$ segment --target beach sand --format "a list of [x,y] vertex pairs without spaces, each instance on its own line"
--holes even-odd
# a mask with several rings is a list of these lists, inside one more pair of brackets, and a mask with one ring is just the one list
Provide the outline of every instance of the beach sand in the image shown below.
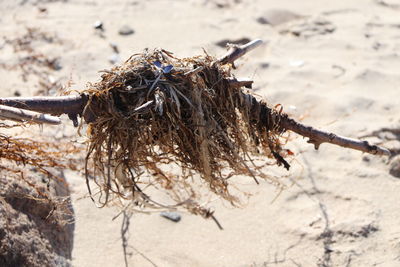
[[[399,136],[381,128],[400,129],[400,5],[394,0],[282,1],[263,0],[179,1],[154,0],[150,1],[77,1],[18,1],[1,1],[0,64],[13,64],[22,58],[26,52],[14,52],[8,41],[23,36],[28,26],[53,35],[53,41],[38,40],[33,49],[51,59],[57,58],[60,70],[50,69],[45,77],[51,85],[70,85],[69,90],[83,90],[88,82],[99,81],[100,75],[98,71],[111,68],[110,59],[121,62],[145,48],[161,47],[183,57],[201,54],[203,48],[211,55],[223,55],[226,49],[216,44],[224,40],[263,39],[264,45],[238,61],[236,76],[254,79],[254,92],[265,97],[271,105],[281,104],[284,110],[306,124],[357,139],[375,132],[368,140],[400,149]],[[316,150],[302,138],[292,134],[287,146],[295,153],[294,170],[282,179],[290,186],[277,197],[279,191],[266,181],[257,186],[251,179],[242,186],[254,194],[243,208],[235,209],[217,199],[211,205],[225,230],[220,231],[213,221],[181,212],[182,220],[176,224],[157,214],[135,214],[130,220],[127,261],[130,266],[400,266],[400,180],[389,174],[390,158],[377,157],[326,144]],[[125,266],[121,235],[122,216],[112,220],[119,212],[113,208],[98,208],[85,196],[87,192],[83,177],[67,171],[66,175],[71,187],[76,220],[72,264],[76,266],[99,266],[108,267]],[[0,67],[1,97],[12,96],[16,93],[27,96],[44,93],[36,75],[30,74],[24,82],[20,68],[12,70]],[[67,126],[44,126],[45,132],[52,131],[67,138],[76,139],[69,121]],[[131,27],[135,33],[121,36],[118,31],[125,25]],[[102,21],[104,31],[94,30],[95,21]],[[120,54],[114,55],[110,43],[117,45]],[[34,65],[41,70],[45,67]]]

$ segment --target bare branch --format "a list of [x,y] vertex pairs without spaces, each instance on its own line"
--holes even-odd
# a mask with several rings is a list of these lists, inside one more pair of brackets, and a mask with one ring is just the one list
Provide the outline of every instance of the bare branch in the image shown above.
[[260,46],[263,42],[259,39],[255,39],[255,40],[241,46],[233,45],[232,44],[228,52],[223,56],[216,61],[220,63],[225,64],[232,63],[240,57],[244,55],[250,51]]
[[[80,94],[82,95],[51,97],[38,97],[24,98],[20,97],[6,98],[0,98],[0,104],[20,108],[52,114],[53,115],[68,114],[70,118],[77,122],[76,116],[85,113],[84,118],[88,123],[96,119],[90,111],[83,112],[89,98],[86,94]],[[293,120],[282,114],[281,123],[281,128],[285,130],[290,130],[310,139],[308,142],[313,144],[317,150],[321,143],[329,143],[344,147],[358,150],[376,155],[391,155],[387,149],[370,144],[366,141],[357,140],[344,137],[316,129],[312,127],[304,125]],[[235,60],[261,45],[262,41],[257,39],[241,46],[232,45],[229,51],[222,57],[215,61],[224,64],[233,64]],[[234,87],[250,87],[253,81],[249,80],[241,80],[234,78],[228,78],[227,81]],[[137,108],[136,112],[141,112],[153,105],[153,101],[149,101],[142,106]],[[257,100],[251,95],[245,93],[245,97],[250,98],[251,104],[264,105]],[[201,70],[201,67],[185,74],[193,74]]]
[[226,79],[229,83],[231,87],[236,88],[242,87],[251,88],[253,83],[253,80],[249,79],[239,79],[232,77],[230,77]]
[[56,115],[67,114],[73,114],[71,115],[81,114],[87,101],[87,96],[83,94],[79,95],[59,96],[50,97],[52,96],[42,97],[22,97],[0,98],[0,104],[13,107],[18,108]]
[[[73,115],[82,114],[86,105],[88,100],[88,96],[84,94],[79,95],[61,96],[51,96],[29,97],[20,97],[0,98],[0,104],[7,106],[15,107],[38,112],[47,113],[53,115],[59,115],[64,114]],[[237,79],[232,77],[227,79],[231,86],[236,87],[251,87],[253,81],[246,79]],[[146,107],[153,103],[153,101],[149,101],[152,103],[146,103]],[[143,107],[137,107],[139,112]],[[91,118],[89,122],[93,120],[93,118]]]
[[304,125],[299,123],[294,120],[287,117],[283,117],[281,123],[281,127],[286,130],[290,130],[304,137],[308,137],[309,139],[308,143],[313,143],[316,150],[323,143],[329,143],[337,145],[342,147],[349,148],[369,153],[375,155],[391,155],[390,151],[385,148],[370,144],[366,141],[358,140],[340,136],[335,134],[313,128],[314,127]]
[[30,121],[38,123],[54,124],[60,124],[61,122],[59,118],[48,115],[35,112],[27,110],[20,109],[18,108],[1,105],[0,106],[0,119],[7,119],[15,121]]
[[[313,144],[317,150],[321,143],[329,143],[348,148],[354,149],[376,155],[390,155],[390,151],[380,146],[371,145],[366,141],[357,140],[340,136],[313,128],[313,127],[304,125],[284,116],[283,115],[281,122],[282,129],[289,130],[310,139],[308,142]],[[83,109],[87,102],[87,95],[79,95],[77,96],[43,97],[21,98],[17,97],[13,98],[0,98],[0,103],[17,107],[25,107],[26,109],[45,112],[55,115],[58,115],[64,113],[71,115],[72,114],[82,114]],[[232,80],[229,83],[243,85],[250,83],[250,81]],[[138,107],[138,112],[149,107],[153,102],[149,101],[142,107]],[[255,99],[253,95],[245,94],[245,96],[251,98],[253,104],[260,101]],[[88,123],[96,119],[86,115],[85,119]]]
[[[88,100],[88,96],[84,94],[79,95],[46,97],[22,97],[0,98],[0,104],[13,107],[51,114],[54,115],[68,114],[72,118],[76,118],[77,113],[81,115]],[[216,61],[224,64],[233,63],[234,61],[262,44],[261,39],[257,39],[241,46],[236,46],[232,45],[228,53]],[[234,86],[243,86],[248,87],[252,85],[252,81],[248,80],[238,80],[234,79],[228,81]],[[198,68],[186,74],[191,74],[201,70],[201,68]]]

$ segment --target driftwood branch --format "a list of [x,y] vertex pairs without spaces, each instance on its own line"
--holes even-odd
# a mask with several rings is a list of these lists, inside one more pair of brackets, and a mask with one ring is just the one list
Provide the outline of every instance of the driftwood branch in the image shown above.
[[[0,98],[0,104],[3,105],[56,115],[67,114],[77,124],[76,115],[82,115],[89,98],[86,94],[79,94],[81,95],[52,97],[35,97],[25,98],[21,97],[5,98]],[[390,155],[389,150],[375,145],[371,145],[366,141],[357,140],[340,136],[304,125],[292,119],[283,116],[281,122],[282,129],[292,131],[304,137],[310,138],[308,142],[313,144],[317,150],[322,143],[329,143],[343,147],[349,148],[376,155]],[[215,62],[223,64],[232,64],[239,58],[262,44],[261,40],[257,39],[241,46],[232,45],[229,51]],[[242,87],[250,87],[253,81],[249,80],[241,80],[234,78],[228,78],[228,82],[233,86]],[[142,106],[137,108],[137,112],[141,112],[146,109],[150,108],[154,101],[149,101]],[[86,117],[83,118],[90,123],[94,118],[90,116]],[[251,98],[255,97],[247,95]]]
[[329,143],[343,147],[357,150],[375,155],[386,155],[390,156],[392,154],[388,149],[374,145],[372,145],[365,141],[344,137],[331,133],[313,128],[314,127],[304,125],[292,119],[286,117],[282,119],[281,123],[281,127],[286,130],[290,130],[304,137],[309,138],[308,143],[314,144],[315,149],[318,149],[322,143]]
[[[82,115],[83,112],[89,98],[86,94],[79,94],[81,95],[58,96],[49,96],[27,97],[18,97],[0,98],[0,104],[3,105],[28,110],[55,115],[67,114],[71,116]],[[246,87],[250,88],[253,82],[252,80],[244,79],[238,79],[233,77],[227,79],[230,85],[234,87]],[[146,103],[147,107],[150,104]]]
[[[283,118],[281,122],[281,126],[283,129],[292,131],[304,137],[310,138],[308,142],[313,144],[317,150],[322,143],[329,143],[343,147],[349,148],[376,155],[390,155],[390,151],[382,147],[369,144],[368,142],[344,137],[331,133],[313,128],[313,127],[302,124],[290,118]],[[82,114],[85,105],[86,105],[88,97],[85,95],[79,95],[77,96],[43,97],[21,98],[0,98],[0,104],[48,113],[53,115],[68,114]],[[246,80],[242,81],[233,79],[229,82],[233,84],[231,85],[240,86],[251,85],[251,82]],[[153,101],[149,101],[142,106],[137,108],[136,112],[140,112],[144,109],[148,109],[151,104],[153,104]],[[24,119],[34,121],[33,118],[37,118],[38,113],[33,113],[36,115]],[[58,124],[54,122],[53,124]],[[55,118],[50,116],[48,117]]]
[[69,114],[81,114],[87,102],[87,96],[83,94],[79,95],[62,96],[30,97],[20,97],[0,98],[0,104],[13,107],[18,108],[54,115]]
[[[0,98],[0,104],[3,105],[29,110],[56,115],[67,114],[71,116],[81,115],[83,112],[89,97],[83,93],[79,95],[59,96],[20,97]],[[241,46],[231,46],[230,50],[222,57],[215,61],[222,64],[235,63],[233,62],[250,51],[261,45],[263,41],[257,39]],[[228,82],[233,86],[241,87],[240,86],[250,87],[253,81],[245,79],[238,79],[231,77],[233,78],[228,78]],[[185,74],[188,75],[202,69],[200,67]]]
[[22,122],[23,121],[29,121],[38,123],[53,124],[53,125],[62,123],[58,117],[54,117],[46,114],[43,114],[31,111],[13,107],[6,106],[4,105],[0,105],[0,119],[5,119]]

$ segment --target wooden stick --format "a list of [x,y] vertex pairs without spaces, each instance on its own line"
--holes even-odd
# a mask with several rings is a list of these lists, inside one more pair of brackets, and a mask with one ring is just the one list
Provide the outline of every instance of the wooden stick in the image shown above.
[[[0,104],[40,112],[56,115],[67,114],[72,115],[82,114],[83,110],[87,103],[89,97],[84,94],[77,95],[48,97],[22,97],[0,98]],[[216,61],[223,64],[232,63],[237,59],[262,44],[263,43],[259,38],[241,46],[232,46],[228,53]],[[243,84],[243,86],[249,86],[252,82],[248,80],[244,81],[237,81],[232,80],[231,83]]]
[[[89,96],[85,94],[79,94],[81,95],[59,96],[51,96],[29,97],[18,97],[0,98],[0,104],[2,105],[14,107],[54,115],[68,114],[69,115],[81,115],[87,103]],[[244,86],[250,88],[253,82],[254,81],[245,79],[228,78],[227,80],[231,86],[238,87]]]
[[287,117],[283,117],[281,121],[281,127],[286,130],[290,130],[304,137],[309,137],[308,143],[313,143],[316,150],[323,143],[329,143],[343,147],[357,150],[375,155],[386,155],[390,157],[391,153],[388,149],[374,145],[369,144],[367,141],[358,140],[350,138],[344,137],[331,133],[313,128],[314,127],[304,125],[294,120]]
[[38,123],[43,123],[56,125],[61,123],[61,121],[58,117],[54,117],[49,115],[39,113],[31,111],[8,106],[0,105],[0,118],[3,119],[7,119],[17,121],[30,121]]
[[[19,97],[11,98],[0,98],[0,104],[48,113],[54,115],[67,114],[72,118],[76,118],[76,114],[82,114],[89,97],[84,94],[73,96],[47,97],[41,97],[23,98]],[[313,144],[317,150],[321,143],[329,143],[344,147],[358,150],[376,155],[391,155],[388,150],[379,146],[371,145],[367,142],[344,137],[316,129],[312,127],[301,124],[285,116],[282,116],[281,125],[282,129],[286,130],[290,130],[310,139],[308,142]],[[222,57],[215,61],[222,64],[232,64],[239,58],[262,44],[261,40],[257,39],[241,46],[232,45],[229,51]],[[244,80],[228,79],[232,86],[251,86],[252,81],[248,80]],[[139,107],[138,111],[145,108],[152,104],[148,102],[144,107]],[[95,120],[90,116],[85,117],[87,122]],[[252,99],[252,103],[256,101],[253,95],[245,95]]]
[[260,46],[263,42],[263,41],[259,39],[255,39],[255,40],[241,46],[233,45],[232,44],[228,52],[223,56],[216,61],[220,63],[223,64],[234,63],[234,61],[241,57],[252,50]]
[[79,95],[60,96],[34,97],[20,97],[0,98],[0,104],[3,105],[35,111],[54,115],[69,114],[81,114],[87,102],[87,96],[83,94]]
[[230,86],[234,88],[242,87],[251,88],[253,83],[254,82],[250,79],[239,79],[232,77],[230,77],[226,79],[229,83]]

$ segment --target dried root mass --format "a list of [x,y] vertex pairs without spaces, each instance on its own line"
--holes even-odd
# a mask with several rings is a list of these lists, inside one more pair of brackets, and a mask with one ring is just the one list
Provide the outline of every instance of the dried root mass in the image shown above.
[[[235,205],[240,204],[240,200],[232,192],[231,177],[237,175],[268,178],[252,160],[251,155],[256,154],[265,158],[264,166],[269,159],[288,168],[288,163],[284,160],[280,140],[283,130],[279,125],[282,114],[260,101],[240,87],[233,84],[230,64],[223,65],[210,55],[179,59],[164,50],[159,49],[134,55],[122,65],[104,73],[100,82],[93,84],[84,92],[89,98],[83,114],[86,121],[92,121],[88,127],[89,145],[86,168],[88,186],[93,180],[101,191],[91,194],[103,205],[115,200],[127,199],[130,204],[150,208],[168,208],[181,206],[193,213],[208,217],[213,214],[199,204],[200,194],[197,186],[201,180],[212,192]],[[162,204],[149,195],[156,192],[150,188],[164,191],[168,196]]]

